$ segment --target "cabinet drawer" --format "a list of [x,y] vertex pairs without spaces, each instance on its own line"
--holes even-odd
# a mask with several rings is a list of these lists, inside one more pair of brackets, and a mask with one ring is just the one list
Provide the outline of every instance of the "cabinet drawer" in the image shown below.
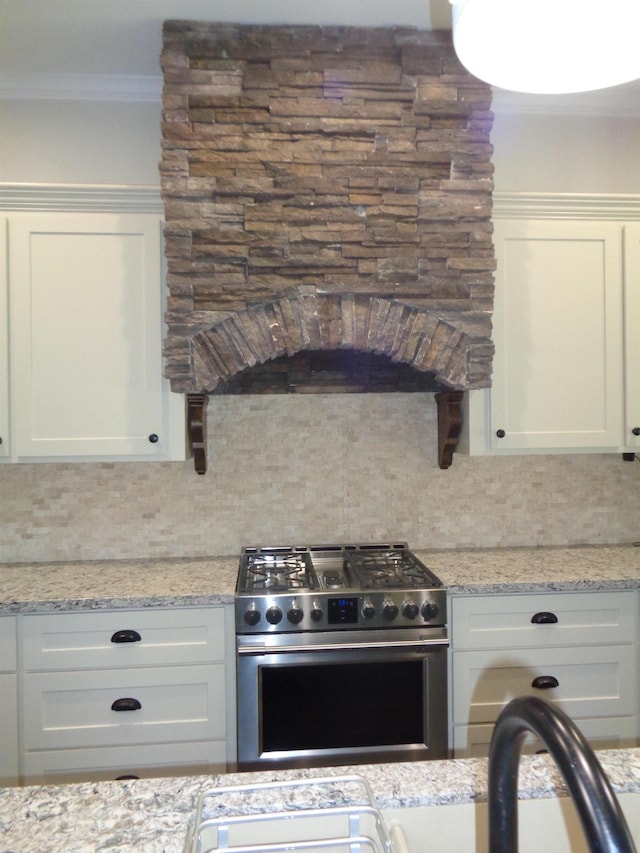
[[[518,594],[487,596],[457,596],[452,598],[451,613],[452,648],[456,651],[463,649],[493,649],[545,647],[568,645],[600,645],[604,643],[636,642],[636,610],[634,591],[613,592]],[[550,618],[540,614],[553,614],[558,620],[552,623],[531,621],[538,615],[538,619]]]
[[[89,671],[25,674],[23,684],[24,708],[24,745],[26,749],[55,749],[169,742],[184,740],[206,741],[226,738],[224,664],[212,664],[207,666],[159,667],[151,670]],[[134,699],[142,705],[139,710],[112,710],[113,703],[121,699]]]
[[225,611],[223,607],[213,608],[188,608],[156,610],[129,610],[102,612],[25,615],[22,621],[22,633],[24,664],[25,670],[46,670],[116,668],[205,662],[224,659]]
[[[631,748],[636,745],[635,717],[608,717],[606,718],[586,718],[578,721],[578,727],[594,749],[614,749]],[[490,724],[475,724],[467,726],[455,726],[454,731],[454,758],[487,757],[495,724]],[[532,753],[545,748],[542,742],[531,734],[526,738],[523,753]]]
[[[513,698],[524,695],[536,695],[558,704],[572,719],[634,715],[636,707],[635,685],[635,655],[633,645],[590,647],[588,651],[578,648],[523,650],[500,653],[481,651],[454,654],[453,724],[493,722],[504,705]],[[541,676],[551,676],[557,679],[559,686],[549,689],[537,689],[532,686],[533,679]]]
[[0,617],[0,672],[16,672],[17,666],[16,619],[12,616]]
[[206,742],[189,742],[91,749],[75,749],[36,751],[25,753],[22,768],[22,779],[25,784],[58,784],[71,782],[113,780],[125,776],[135,776],[141,778],[195,775],[206,775],[212,773],[223,773],[226,769],[225,743],[221,741]]

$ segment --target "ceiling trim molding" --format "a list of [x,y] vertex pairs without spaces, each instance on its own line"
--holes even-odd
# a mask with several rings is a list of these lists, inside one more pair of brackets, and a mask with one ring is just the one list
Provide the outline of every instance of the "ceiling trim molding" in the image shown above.
[[[64,211],[107,212],[114,211],[164,214],[160,187],[152,185],[49,184],[27,183],[0,183],[0,211]],[[536,218],[543,219],[568,218],[635,221],[640,220],[640,195],[626,194],[581,194],[559,193],[493,192],[493,217],[498,218]]]
[[103,212],[164,213],[160,188],[155,186],[135,186],[72,184],[18,184],[6,183],[0,185],[0,210],[9,211]]
[[610,194],[530,193],[518,192],[514,193],[493,192],[493,218],[523,218],[556,219],[560,218],[635,221],[640,220],[640,195],[624,194]]
[[29,72],[0,72],[0,98],[10,100],[76,100],[160,103],[162,94],[162,76],[61,73]]

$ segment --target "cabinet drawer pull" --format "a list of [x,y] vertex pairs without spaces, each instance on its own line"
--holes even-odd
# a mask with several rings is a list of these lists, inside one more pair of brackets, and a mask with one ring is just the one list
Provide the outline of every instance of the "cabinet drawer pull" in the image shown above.
[[537,676],[532,682],[531,687],[538,689],[548,689],[555,688],[559,686],[559,681],[553,676]]
[[114,701],[111,706],[111,710],[118,712],[139,710],[142,708],[141,703],[136,698],[124,697]]
[[533,615],[531,619],[531,624],[553,624],[558,623],[558,617],[554,613],[550,612],[546,612],[542,611],[544,612],[539,612]]
[[115,781],[117,781],[138,780],[140,777],[134,774],[126,774],[116,777]]
[[141,636],[137,631],[130,629],[123,629],[115,632],[111,637],[111,643],[132,643],[141,641]]

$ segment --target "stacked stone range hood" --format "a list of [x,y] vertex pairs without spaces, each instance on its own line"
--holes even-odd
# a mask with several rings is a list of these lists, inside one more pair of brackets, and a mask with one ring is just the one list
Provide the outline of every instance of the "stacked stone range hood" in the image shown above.
[[207,395],[225,393],[434,390],[442,403],[440,465],[447,468],[460,425],[457,407],[463,390],[490,386],[492,357],[491,322],[495,260],[492,239],[491,89],[463,70],[453,51],[449,33],[399,29],[239,25],[170,21],[164,24],[162,190],[165,207],[168,298],[165,372],[174,391],[187,394],[192,418],[191,441],[197,468],[203,468],[204,422]]

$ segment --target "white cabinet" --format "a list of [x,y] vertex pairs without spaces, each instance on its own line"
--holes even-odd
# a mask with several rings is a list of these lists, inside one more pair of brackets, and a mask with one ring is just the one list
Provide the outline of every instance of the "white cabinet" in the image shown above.
[[171,393],[162,375],[162,264],[161,217],[157,214],[57,212],[14,212],[7,217],[8,249],[10,424],[10,461],[44,461],[56,459],[185,459],[184,397]]
[[620,222],[546,219],[495,219],[495,242],[497,262],[494,325],[495,356],[491,391],[473,391],[468,395],[465,434],[461,449],[472,453],[591,452],[610,452],[622,449],[623,385],[623,318],[622,295],[623,267],[623,227]]
[[22,779],[27,784],[140,776],[222,772],[226,771],[229,728],[229,696],[233,689],[233,672],[225,669],[225,651],[229,626],[225,607],[24,615],[21,624],[23,666],[22,683]]
[[18,736],[17,661],[16,628],[16,618],[11,616],[2,616],[0,620],[0,716],[2,731],[0,739],[0,786],[16,784],[18,780]]
[[640,223],[628,223],[624,227],[625,277],[624,285],[625,323],[625,410],[624,449],[630,452],[637,452],[640,448]]
[[[617,747],[634,743],[638,735],[636,594],[632,591],[607,591],[500,595],[490,596],[453,596],[451,604],[452,648],[452,714],[453,746],[456,757],[486,755],[495,721],[503,706],[516,696],[536,695],[558,704],[571,717],[594,746]],[[539,748],[540,744],[530,737],[528,749]]]
[[8,310],[9,306],[8,297],[7,262],[7,219],[0,216],[0,461],[5,459],[10,455],[9,430],[9,355],[8,342],[9,324]]

